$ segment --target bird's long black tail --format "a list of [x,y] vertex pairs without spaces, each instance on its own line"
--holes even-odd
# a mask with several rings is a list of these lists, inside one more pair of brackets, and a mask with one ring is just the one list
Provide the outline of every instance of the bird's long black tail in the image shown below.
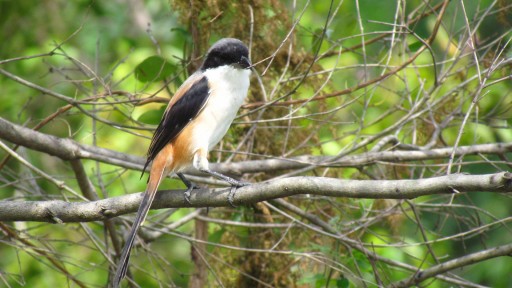
[[[143,223],[147,215],[156,194],[157,189],[164,175],[165,165],[157,165],[160,163],[153,163],[148,184],[141,203],[134,221],[129,235],[126,240],[125,245],[121,254],[113,282],[113,287],[117,288],[127,272],[130,254],[133,245],[138,231],[140,227]],[[150,176],[155,175],[155,177]]]

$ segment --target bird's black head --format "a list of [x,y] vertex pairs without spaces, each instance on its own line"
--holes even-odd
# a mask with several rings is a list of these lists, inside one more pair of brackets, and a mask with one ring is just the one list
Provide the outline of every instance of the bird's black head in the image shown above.
[[247,46],[241,41],[237,39],[231,38],[223,38],[215,43],[209,50],[203,63],[201,70],[205,70],[214,68],[226,65],[230,65],[242,69],[246,69],[251,67],[251,63],[249,59]]

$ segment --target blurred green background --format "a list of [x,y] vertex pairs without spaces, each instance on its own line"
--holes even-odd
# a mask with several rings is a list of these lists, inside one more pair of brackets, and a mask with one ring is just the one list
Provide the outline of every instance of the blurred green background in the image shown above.
[[[414,22],[400,15],[422,15],[443,1],[353,1],[207,1],[0,1],[0,68],[37,85],[76,100],[91,101],[63,112],[39,130],[43,133],[144,157],[154,125],[158,123],[167,99],[196,67],[209,45],[221,37],[237,37],[250,44],[253,63],[258,63],[280,48],[272,62],[266,61],[255,66],[258,74],[270,69],[259,80],[253,76],[249,104],[280,98],[282,102],[308,99],[318,91],[324,96],[368,82],[406,62],[432,33],[438,10]],[[219,150],[211,154],[212,162],[228,159],[256,119],[273,120],[257,124],[254,140],[232,159],[236,161],[305,155],[338,155],[402,120],[411,109],[426,110],[418,119],[409,119],[388,133],[406,144],[426,145],[439,123],[444,125],[434,148],[512,141],[511,122],[512,94],[511,67],[511,4],[507,1],[451,1],[436,38],[408,67],[372,85],[320,101],[270,107],[259,112],[251,105],[244,108]],[[309,198],[297,197],[289,200],[353,238],[371,245],[380,256],[423,268],[490,247],[511,243],[512,200],[507,194],[475,193],[458,195],[450,206],[450,196],[429,196],[409,202],[399,201]],[[297,255],[250,252],[209,246],[207,258],[214,263],[207,287],[217,287],[217,278],[228,287],[257,287],[241,275],[248,273],[273,287],[377,287],[376,269],[386,285],[412,274],[396,267],[373,263],[360,251],[351,251],[334,239],[295,227],[287,235],[278,229],[263,229],[210,224],[208,241],[239,247],[269,249],[268,242],[284,239],[278,250],[295,251]],[[0,287],[77,287],[49,258],[56,259],[75,277],[90,287],[106,287],[109,265],[105,255],[113,252],[102,222],[64,225],[18,222],[5,224],[34,246],[3,234],[0,239]],[[140,287],[187,286],[194,266],[190,259],[190,240],[168,233],[132,254],[135,278]],[[0,76],[0,117],[31,128],[69,104],[19,83],[4,74]],[[446,175],[447,158],[399,165],[379,164],[367,168],[317,169],[305,175],[360,179],[402,179]],[[42,200],[63,199],[64,192],[11,159],[0,169],[1,200]],[[139,172],[92,161],[82,161],[101,199],[145,190],[146,181]],[[452,271],[470,282],[492,287],[511,287],[512,261],[504,256]],[[479,174],[510,170],[509,155],[467,156],[456,160],[452,171]],[[21,148],[17,152],[33,164],[79,191],[68,163],[47,155]],[[277,223],[288,219],[257,206],[210,210],[210,217],[246,222],[265,222],[269,212]],[[194,211],[190,209],[153,212],[149,220],[158,229]],[[320,253],[326,263],[306,260],[300,253]],[[160,189],[184,188],[180,181],[167,180]],[[451,287],[445,282],[431,279],[422,284],[431,287]],[[177,230],[184,235],[193,234],[194,226],[191,221]],[[278,176],[278,172],[248,177],[254,182]],[[466,112],[470,111],[461,139],[457,140]],[[376,140],[351,152],[368,152]],[[477,73],[487,82],[477,96],[473,93],[482,86]],[[293,39],[281,45],[293,25]],[[469,32],[476,52],[468,50]],[[420,227],[432,244],[425,246]],[[379,36],[377,43],[357,46]],[[34,251],[34,247],[45,250],[47,258]],[[279,118],[287,115],[297,116],[292,120]],[[427,256],[434,249],[437,259]],[[256,273],[256,265],[266,266]],[[0,161],[7,155],[1,150]]]

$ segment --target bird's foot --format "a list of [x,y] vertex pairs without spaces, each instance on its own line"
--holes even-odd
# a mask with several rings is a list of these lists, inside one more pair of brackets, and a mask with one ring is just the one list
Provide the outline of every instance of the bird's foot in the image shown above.
[[184,198],[187,203],[191,205],[191,194],[192,190],[201,188],[195,184],[191,183],[190,182],[190,186],[188,186],[186,191],[184,193]]
[[233,179],[236,183],[237,184],[229,183],[232,184],[232,185],[227,199],[231,207],[235,208],[237,207],[234,203],[234,199],[235,193],[238,188],[251,185],[250,183],[237,181]]

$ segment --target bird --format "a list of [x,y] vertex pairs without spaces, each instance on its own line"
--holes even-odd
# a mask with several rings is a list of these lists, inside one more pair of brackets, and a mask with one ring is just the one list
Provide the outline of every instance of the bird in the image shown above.
[[136,216],[122,251],[113,281],[113,287],[118,287],[121,281],[125,277],[128,268],[130,252],[139,229],[146,217],[160,183],[167,175],[174,173],[180,178],[187,188],[184,194],[185,200],[190,203],[191,191],[198,187],[187,179],[182,172],[186,168],[191,166],[200,171],[209,174],[230,184],[232,188],[227,199],[232,204],[235,189],[249,184],[242,182],[209,169],[208,152],[223,138],[248,94],[252,67],[248,48],[241,40],[233,38],[223,38],[214,43],[207,52],[201,67],[187,79],[177,90],[169,102],[160,122],[155,131],[148,150],[146,162],[142,174],[150,165],[148,183]]

